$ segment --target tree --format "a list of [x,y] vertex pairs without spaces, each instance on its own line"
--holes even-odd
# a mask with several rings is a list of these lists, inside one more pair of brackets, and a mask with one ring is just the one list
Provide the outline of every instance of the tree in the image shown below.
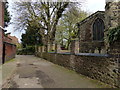
[[4,2],[5,9],[4,10],[4,17],[5,27],[7,27],[9,22],[10,22],[11,19],[10,14],[8,11],[8,2]]
[[16,11],[19,11],[19,15],[16,20],[19,27],[21,28],[21,27],[25,28],[27,24],[30,24],[35,26],[39,28],[39,32],[42,37],[43,43],[47,48],[47,44],[50,43],[50,45],[52,45],[55,39],[56,27],[60,18],[61,18],[63,13],[65,12],[69,5],[70,8],[70,4],[71,5],[76,3],[64,2],[17,2],[16,5]]
[[42,45],[42,43],[41,36],[38,32],[39,29],[35,27],[29,26],[27,26],[26,33],[24,34],[22,34],[22,40],[21,38],[23,48],[27,48],[25,47],[29,46]]
[[60,21],[58,27],[57,25],[56,40],[61,43],[62,46],[63,44],[66,45],[67,50],[69,46],[72,40],[72,39],[77,38],[78,38],[78,29],[76,23],[81,21],[82,20],[87,17],[88,13],[81,10],[80,9],[80,8],[73,6],[74,7],[70,8],[68,12],[66,12]]

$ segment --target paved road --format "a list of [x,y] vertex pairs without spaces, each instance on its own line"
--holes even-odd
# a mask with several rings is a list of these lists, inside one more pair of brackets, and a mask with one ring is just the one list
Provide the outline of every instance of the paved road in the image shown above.
[[[60,66],[54,64],[43,59],[35,57],[36,56],[27,56],[21,55],[23,56],[17,56],[15,60],[17,60],[18,67],[15,73],[12,77],[8,82],[6,85],[10,88],[104,88],[108,87],[108,86],[102,83],[95,80],[93,80],[82,75],[75,73],[77,72],[72,71]],[[20,66],[19,64],[20,62]]]

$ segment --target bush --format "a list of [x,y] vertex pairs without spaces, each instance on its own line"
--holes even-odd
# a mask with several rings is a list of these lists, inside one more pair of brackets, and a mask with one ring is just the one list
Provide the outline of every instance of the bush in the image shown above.
[[18,50],[17,53],[19,55],[34,55],[35,53],[35,46],[28,46],[28,47]]
[[120,41],[120,25],[119,27],[111,29],[110,31],[109,29],[108,36],[108,42],[111,44],[115,42],[116,42]]

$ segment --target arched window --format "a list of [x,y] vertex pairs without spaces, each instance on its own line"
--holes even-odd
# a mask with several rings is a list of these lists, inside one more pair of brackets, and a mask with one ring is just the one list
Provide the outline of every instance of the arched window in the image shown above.
[[93,25],[93,40],[98,41],[103,41],[104,37],[104,27],[105,29],[104,23],[102,19],[98,18],[99,19],[96,19]]

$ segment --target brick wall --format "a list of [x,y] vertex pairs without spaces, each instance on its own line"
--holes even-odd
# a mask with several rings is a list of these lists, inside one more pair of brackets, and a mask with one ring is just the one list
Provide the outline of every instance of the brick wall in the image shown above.
[[[0,27],[0,64],[2,64],[2,57],[3,45],[3,39],[2,41],[3,35],[3,31]],[[4,3],[0,2],[0,26],[4,27],[2,26],[4,26],[4,23],[3,20],[4,22],[3,13],[4,15],[3,10],[3,4]]]
[[15,58],[16,50],[16,46],[12,44],[4,42],[5,46],[5,62],[11,59]]

